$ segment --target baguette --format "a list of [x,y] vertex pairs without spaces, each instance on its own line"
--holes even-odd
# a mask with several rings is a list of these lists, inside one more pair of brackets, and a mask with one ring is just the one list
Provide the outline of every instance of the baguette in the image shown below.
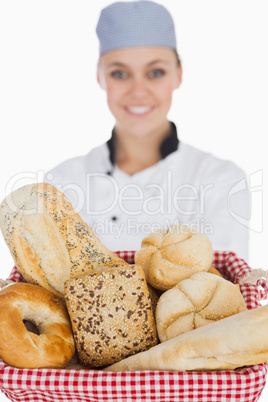
[[23,186],[4,199],[0,207],[0,227],[7,245],[18,269],[27,282],[40,285],[59,297],[64,298],[64,283],[70,278],[101,271],[126,264],[126,262],[104,246],[94,234],[89,225],[84,222],[61,191],[46,183]]
[[248,310],[196,329],[153,347],[149,350],[127,358],[110,366],[105,369],[107,371],[125,371],[148,370],[179,371],[198,371],[221,370],[231,370],[243,366],[259,364],[268,361],[268,304],[256,309]]

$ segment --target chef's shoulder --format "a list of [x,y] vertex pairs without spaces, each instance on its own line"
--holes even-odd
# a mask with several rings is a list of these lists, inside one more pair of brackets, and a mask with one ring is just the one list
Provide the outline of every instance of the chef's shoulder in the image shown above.
[[94,148],[84,155],[78,156],[68,159],[46,172],[44,177],[44,181],[55,185],[59,183],[64,184],[71,182],[78,182],[86,179],[86,175],[90,173],[104,173],[109,169],[110,165],[108,153],[108,149],[105,143],[95,148]]
[[243,169],[231,160],[221,158],[212,154],[212,153],[204,151],[185,143],[180,143],[181,161],[184,167],[190,171],[189,175],[197,177],[201,179],[202,177],[204,181],[216,179],[214,180],[224,180],[234,182],[240,180],[245,179],[246,175]]

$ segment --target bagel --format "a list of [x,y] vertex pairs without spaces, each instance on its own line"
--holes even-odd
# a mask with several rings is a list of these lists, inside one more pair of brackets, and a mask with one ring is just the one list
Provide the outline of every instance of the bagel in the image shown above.
[[210,273],[201,272],[195,274],[191,277],[180,282],[174,287],[166,291],[160,297],[156,309],[156,322],[158,335],[161,342],[164,342],[182,334],[211,323],[246,310],[247,309],[245,301],[239,289],[236,285],[225,279],[217,275]]
[[[72,357],[75,351],[75,346],[68,314],[63,302],[48,291],[39,286],[26,283],[15,283],[7,286],[0,291],[0,357],[8,364],[20,368],[64,368],[68,363]],[[33,323],[37,329],[39,334],[28,331],[23,320]]]
[[135,263],[141,265],[144,269],[147,282],[155,288],[160,290],[165,291],[173,287],[182,280],[188,278],[198,272],[207,272],[211,266],[213,258],[213,251],[211,243],[209,239],[206,235],[197,232],[184,223],[180,225],[172,225],[167,229],[162,229],[150,234],[142,240],[141,249],[135,255]]

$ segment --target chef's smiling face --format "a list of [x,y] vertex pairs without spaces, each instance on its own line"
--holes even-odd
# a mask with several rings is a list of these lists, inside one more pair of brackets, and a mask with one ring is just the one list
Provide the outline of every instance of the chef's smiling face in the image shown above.
[[167,117],[171,104],[173,91],[178,88],[181,82],[181,68],[178,64],[175,52],[171,49],[162,47],[134,47],[111,51],[101,56],[99,61],[97,77],[100,85],[106,91],[108,105],[112,113],[116,120],[116,125],[117,129],[130,134],[141,137],[154,132],[167,125]]

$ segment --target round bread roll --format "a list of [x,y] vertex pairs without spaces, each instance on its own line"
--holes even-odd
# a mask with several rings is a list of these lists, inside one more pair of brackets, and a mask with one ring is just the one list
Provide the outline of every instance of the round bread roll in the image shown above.
[[206,272],[211,273],[217,275],[221,277],[223,277],[221,273],[213,266],[211,266],[209,270]]
[[[9,365],[21,368],[64,368],[68,363],[72,357],[75,351],[75,346],[69,318],[67,311],[63,302],[47,290],[36,285],[25,283],[14,283],[3,288],[0,292],[0,357]],[[37,330],[36,333],[28,331],[23,321],[33,323]]]
[[246,310],[247,308],[243,297],[236,285],[215,274],[202,272],[194,274],[191,278],[185,279],[172,288],[162,294],[159,299],[156,309],[156,322],[159,339],[163,342],[199,327],[200,327]]
[[157,289],[165,291],[173,287],[182,280],[190,277],[194,274],[198,272],[208,271],[211,266],[213,258],[213,251],[211,243],[208,237],[195,231],[185,224],[173,225],[166,230],[160,230],[153,233],[144,238],[141,245],[141,249],[135,254],[135,263],[141,265],[144,269],[147,282]]

